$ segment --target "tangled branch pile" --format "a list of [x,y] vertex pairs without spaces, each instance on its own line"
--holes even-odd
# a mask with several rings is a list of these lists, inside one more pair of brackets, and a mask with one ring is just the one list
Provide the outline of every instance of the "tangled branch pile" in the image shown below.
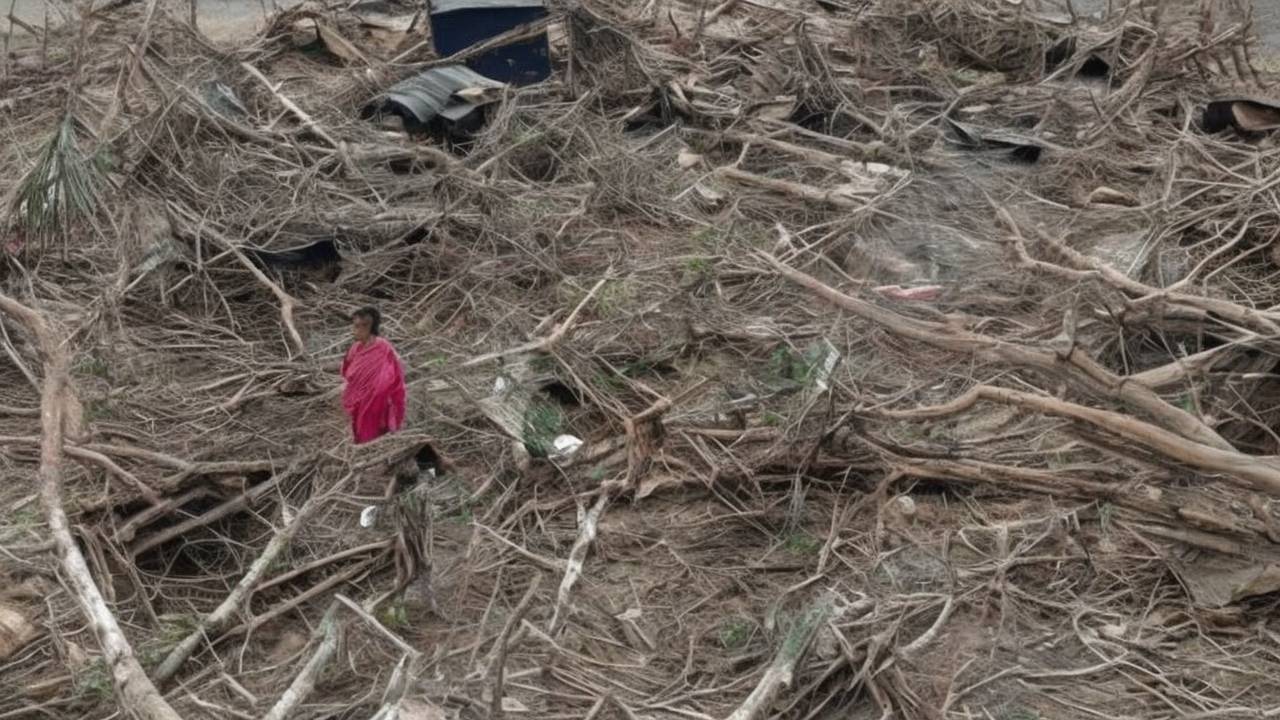
[[[1280,310],[1275,146],[1260,132],[1205,133],[1199,118],[1209,100],[1267,82],[1250,57],[1251,25],[1234,4],[1134,2],[1094,22],[995,0],[585,2],[552,13],[553,80],[505,93],[474,139],[441,145],[360,119],[361,109],[395,81],[457,59],[434,58],[420,22],[373,23],[357,6],[309,4],[276,14],[252,43],[222,48],[154,2],[88,13],[5,60],[4,231],[0,272],[0,501],[0,717],[379,717],[798,718],[1273,717],[1280,714],[1277,594],[1280,587],[1280,407],[1274,383]],[[408,431],[352,448],[336,400],[349,311],[376,303],[409,371]],[[586,441],[572,454],[557,450],[562,434]]]

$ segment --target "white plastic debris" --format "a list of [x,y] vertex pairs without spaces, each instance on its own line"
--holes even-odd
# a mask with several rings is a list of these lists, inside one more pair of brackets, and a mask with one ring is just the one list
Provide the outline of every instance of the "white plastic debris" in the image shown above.
[[905,518],[913,518],[917,512],[916,504],[912,498],[905,496],[899,496],[893,501],[898,512]]
[[829,380],[841,356],[838,350],[824,337],[822,350],[824,354],[821,362],[814,370],[814,392],[819,393],[826,392],[829,387]]
[[679,151],[677,155],[677,164],[680,169],[689,169],[695,167],[703,162],[703,156],[691,151],[686,148]]
[[367,506],[361,511],[359,523],[362,528],[372,528],[376,522],[377,516],[377,506]]
[[552,444],[553,448],[550,454],[552,458],[561,459],[570,457],[579,450],[584,443],[582,440],[574,436],[565,434],[555,437]]

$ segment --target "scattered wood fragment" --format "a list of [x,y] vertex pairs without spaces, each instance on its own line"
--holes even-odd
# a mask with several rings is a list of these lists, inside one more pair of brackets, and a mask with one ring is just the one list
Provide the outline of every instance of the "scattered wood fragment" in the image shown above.
[[0,602],[0,661],[6,661],[33,640],[40,634],[28,613],[18,608]]
[[328,666],[340,646],[343,633],[343,629],[337,618],[340,607],[338,602],[334,601],[324,615],[314,636],[319,642],[314,652],[286,690],[268,712],[263,715],[263,720],[286,720],[294,715],[297,710],[311,695],[321,674]]
[[808,650],[819,629],[825,626],[833,612],[832,597],[822,597],[796,620],[795,626],[790,629],[776,653],[774,659],[747,698],[728,716],[726,720],[753,720],[769,716],[771,709],[781,692],[791,686],[797,666]]
[[535,573],[524,595],[507,619],[496,643],[496,653],[493,663],[492,695],[489,714],[489,718],[500,718],[504,716],[503,705],[504,680],[508,646],[514,632],[529,611],[540,585],[542,578],[541,573]]
[[596,536],[599,521],[612,499],[612,493],[602,491],[592,508],[581,514],[578,534],[570,551],[564,574],[557,592],[557,598],[547,630],[548,635],[555,637],[564,625],[564,614],[568,612],[572,590],[583,571],[586,556]]
[[846,183],[831,189],[825,189],[799,183],[762,176],[730,167],[720,167],[715,172],[717,176],[746,185],[757,187],[812,203],[851,210],[866,209],[870,198],[874,193],[874,187],[868,183]]
[[333,148],[338,149],[342,147],[338,141],[319,125],[315,119],[292,100],[280,91],[281,84],[274,84],[254,66],[248,62],[242,62],[241,67],[252,77],[261,83],[275,97],[277,101],[298,119],[304,127],[322,139]]
[[203,223],[193,225],[185,220],[185,215],[180,208],[170,203],[175,226],[181,227],[185,233],[193,237],[209,237],[231,253],[243,267],[249,271],[254,277],[276,297],[280,304],[281,316],[296,351],[300,356],[307,356],[307,346],[297,329],[294,318],[297,301],[272,280],[239,248],[235,242]]
[[473,367],[494,360],[513,355],[537,352],[548,352],[564,339],[576,322],[578,317],[582,310],[592,299],[595,295],[610,279],[608,276],[600,278],[596,283],[578,304],[564,321],[556,325],[550,334],[538,339],[510,349],[485,354],[466,361],[460,365],[464,368]]

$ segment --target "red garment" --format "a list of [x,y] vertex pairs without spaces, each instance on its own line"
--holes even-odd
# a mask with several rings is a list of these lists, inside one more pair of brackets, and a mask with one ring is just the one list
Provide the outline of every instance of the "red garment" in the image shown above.
[[357,342],[349,349],[343,362],[341,372],[344,379],[343,406],[351,420],[355,444],[367,443],[387,433],[399,430],[405,421],[406,393],[402,364],[392,345],[382,337],[376,337],[367,345]]

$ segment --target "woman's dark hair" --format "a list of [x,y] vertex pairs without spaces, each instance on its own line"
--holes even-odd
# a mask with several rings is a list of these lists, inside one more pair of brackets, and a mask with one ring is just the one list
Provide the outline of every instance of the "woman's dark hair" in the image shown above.
[[376,336],[380,335],[381,314],[377,308],[370,306],[366,306],[355,311],[352,315],[352,320],[359,318],[367,318],[370,322],[370,330],[372,334]]

